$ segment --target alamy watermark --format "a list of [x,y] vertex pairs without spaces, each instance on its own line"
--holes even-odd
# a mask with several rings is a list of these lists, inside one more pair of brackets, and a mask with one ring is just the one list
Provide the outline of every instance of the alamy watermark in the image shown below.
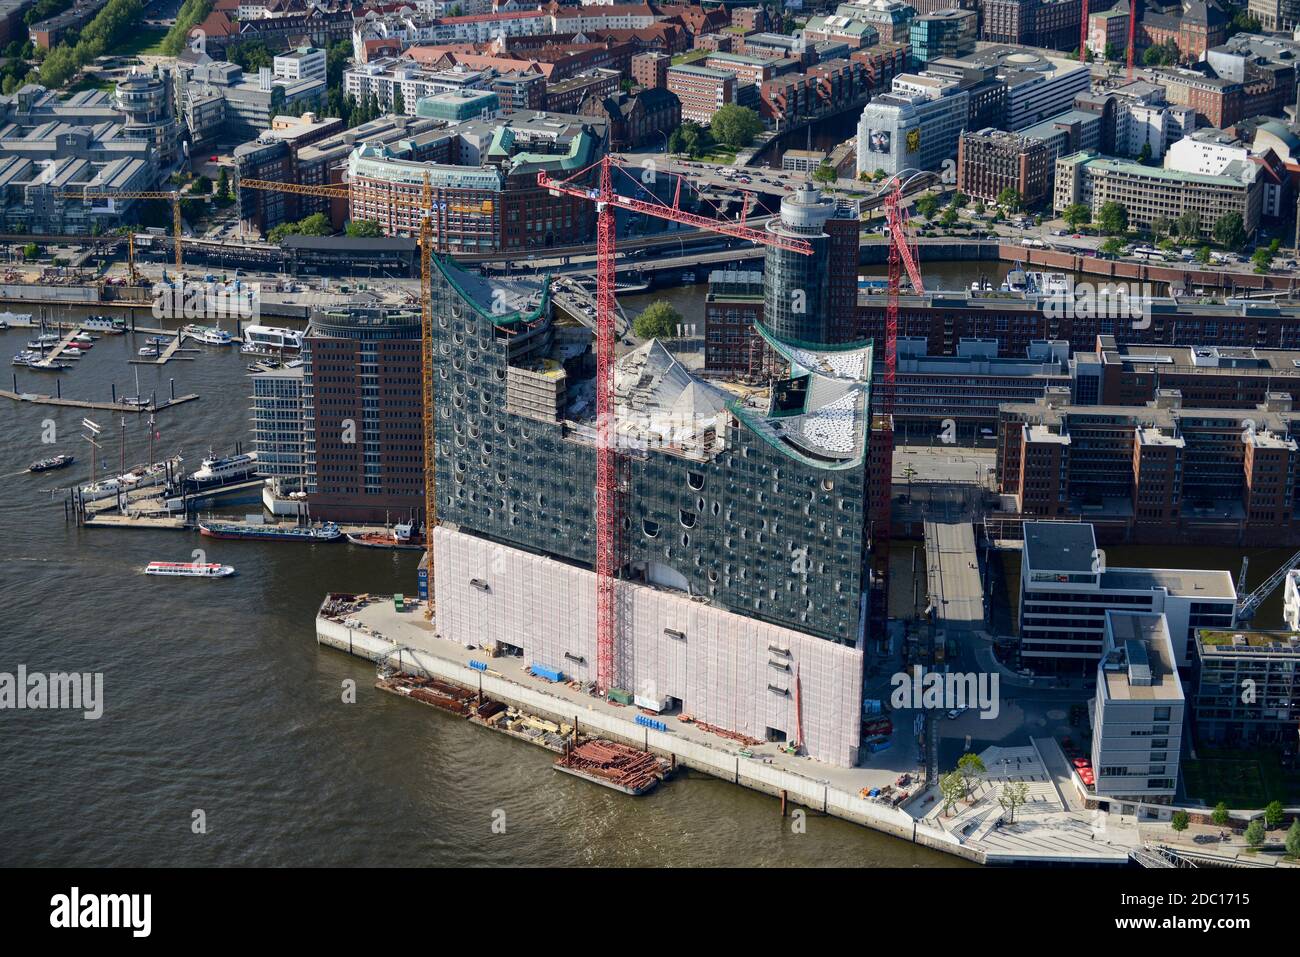
[[156,283],[152,290],[152,315],[159,319],[207,320],[231,320],[252,321],[260,317],[260,284],[247,282],[225,283],[212,282],[194,283],[178,280],[174,283]]
[[0,710],[81,710],[85,720],[97,720],[103,715],[103,673],[28,672],[26,666],[20,665],[15,673],[0,672]]
[[977,710],[982,720],[995,720],[1000,712],[1000,676],[996,673],[925,672],[918,664],[909,672],[900,672],[892,675],[890,704],[896,710],[906,709],[927,710]]
[[1154,292],[1149,283],[1105,283],[1101,284],[1068,281],[1050,289],[1044,297],[1044,312],[1048,319],[1110,319],[1127,323],[1135,330],[1148,329],[1151,324],[1151,305]]

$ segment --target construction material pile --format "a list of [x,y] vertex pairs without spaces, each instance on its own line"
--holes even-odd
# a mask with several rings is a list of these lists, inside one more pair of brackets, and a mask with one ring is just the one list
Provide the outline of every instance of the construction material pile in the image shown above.
[[663,766],[653,755],[613,742],[602,740],[590,740],[572,748],[556,762],[557,766],[569,769],[585,776],[606,782],[631,793],[642,793],[657,784],[664,774]]

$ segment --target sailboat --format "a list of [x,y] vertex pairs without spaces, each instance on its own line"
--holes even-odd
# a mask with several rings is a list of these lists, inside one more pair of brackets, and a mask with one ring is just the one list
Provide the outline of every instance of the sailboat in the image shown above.
[[139,408],[148,406],[152,400],[141,397],[140,393],[139,374],[138,367],[135,371],[135,382],[136,394],[132,396],[123,397],[121,401],[123,404]]

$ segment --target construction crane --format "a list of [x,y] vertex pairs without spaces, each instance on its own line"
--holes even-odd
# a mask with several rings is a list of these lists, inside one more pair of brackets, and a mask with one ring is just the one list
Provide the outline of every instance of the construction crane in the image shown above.
[[1079,52],[1079,58],[1080,62],[1087,62],[1088,16],[1089,5],[1088,0],[1082,0],[1081,17],[1082,15]]
[[1130,0],[1127,43],[1127,79],[1132,82],[1134,75],[1134,61],[1135,31],[1138,13],[1137,6],[1138,0]]
[[[181,199],[186,198],[203,199],[199,196],[188,196],[176,191],[120,191],[98,190],[69,190],[56,193],[59,198],[88,200],[95,199],[124,200],[165,200],[171,204],[173,223],[173,238],[175,254],[175,266],[179,277],[183,270]],[[134,262],[134,246],[133,237],[128,235],[128,253],[130,274],[134,283],[136,273]]]
[[[431,181],[426,173],[419,201],[384,195],[382,201],[395,208],[415,209],[421,212],[418,236],[421,277],[420,291],[423,445],[425,501],[425,560],[427,597],[424,618],[431,620],[434,613],[434,577],[432,532],[437,520],[436,487],[436,449],[432,357],[432,280],[431,271],[433,208]],[[364,189],[357,186],[313,186],[252,179],[236,179],[235,192],[242,188],[274,191],[351,201],[354,195],[365,193]]]
[[[681,176],[677,180],[673,203],[643,200],[617,194],[612,183],[615,165],[608,155],[564,180],[554,180],[545,171],[538,173],[538,183],[553,196],[566,195],[597,204],[597,248],[596,399],[597,427],[596,538],[597,615],[597,690],[603,694],[616,687],[615,652],[617,637],[615,581],[621,566],[619,539],[622,516],[614,400],[615,325],[614,304],[616,243],[615,210],[638,213],[809,256],[814,250],[809,242],[741,224],[718,221],[681,209]],[[639,191],[645,191],[639,180],[624,173]],[[596,174],[597,187],[587,185],[592,172]]]
[[[1296,552],[1288,559],[1255,590],[1244,596],[1239,594],[1234,616],[1234,622],[1246,621],[1252,618],[1260,606],[1286,578],[1291,571],[1300,567],[1300,552]],[[1239,593],[1244,588],[1246,571],[1248,564],[1248,557],[1243,563],[1238,588]]]

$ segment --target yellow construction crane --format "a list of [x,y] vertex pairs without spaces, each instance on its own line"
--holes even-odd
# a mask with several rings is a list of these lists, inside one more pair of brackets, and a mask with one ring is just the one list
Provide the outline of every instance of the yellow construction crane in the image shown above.
[[[431,270],[433,207],[431,182],[425,174],[420,201],[384,196],[383,201],[396,208],[415,209],[422,212],[418,237],[421,276],[420,297],[421,323],[422,407],[424,434],[423,450],[425,483],[425,532],[427,601],[424,618],[432,620],[434,608],[434,581],[432,533],[437,517],[436,492],[436,448],[432,360],[432,283]],[[318,186],[239,178],[234,183],[234,191],[244,188],[336,199],[351,200],[355,188],[344,186]],[[363,190],[356,186],[355,191],[360,194]]]
[[[181,199],[186,198],[203,199],[201,196],[186,196],[177,191],[122,191],[100,190],[69,190],[56,193],[59,198],[89,200],[94,199],[143,200],[165,200],[171,203],[173,218],[173,236],[175,251],[175,264],[178,275],[183,271]],[[128,236],[128,253],[130,276],[135,282],[134,246],[133,237]]]

